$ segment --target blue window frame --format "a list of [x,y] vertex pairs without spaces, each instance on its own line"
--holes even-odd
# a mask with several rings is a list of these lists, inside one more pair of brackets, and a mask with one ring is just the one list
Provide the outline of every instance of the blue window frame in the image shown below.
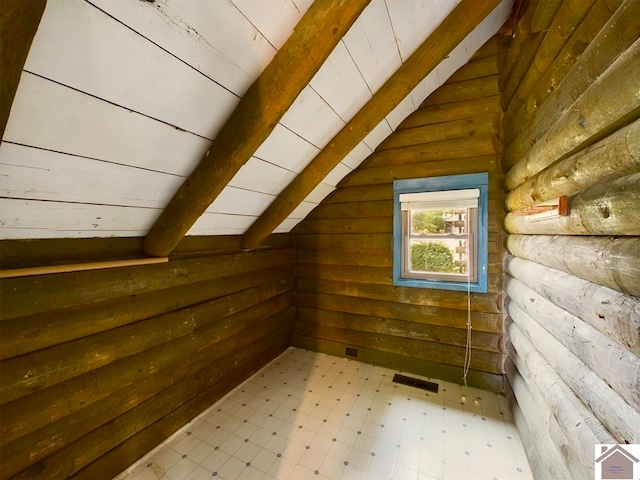
[[394,249],[393,285],[487,293],[488,250],[487,241],[488,219],[488,173],[480,173],[394,181],[394,237],[393,241]]

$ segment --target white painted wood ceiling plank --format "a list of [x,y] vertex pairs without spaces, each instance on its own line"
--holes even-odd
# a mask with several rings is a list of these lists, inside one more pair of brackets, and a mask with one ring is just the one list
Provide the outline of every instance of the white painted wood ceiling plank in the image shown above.
[[303,201],[291,213],[288,218],[301,220],[305,218],[317,205],[317,203],[307,202],[309,201]]
[[276,51],[264,37],[229,0],[166,0],[154,3],[128,0],[88,0],[93,4],[104,10],[124,24],[241,97],[274,56]]
[[275,48],[279,50],[292,32],[295,26],[306,11],[310,4],[303,11],[292,0],[230,0]]
[[13,198],[51,200],[61,202],[73,202],[109,205],[121,205],[156,208],[163,208],[183,181],[183,177],[121,165],[3,142],[0,146],[0,195]]
[[330,185],[324,182],[319,183],[306,198],[304,201],[315,203],[319,203],[327,196],[335,190],[335,186]]
[[295,178],[296,174],[283,168],[253,157],[238,171],[238,172],[229,183],[230,186],[262,193],[277,195]]
[[275,197],[274,195],[267,194],[239,188],[227,186],[209,207],[206,212],[213,213],[233,214],[242,215],[248,215],[256,217],[262,214]]
[[287,128],[281,124],[278,124],[267,140],[256,151],[254,155],[255,157],[280,166],[293,172],[298,173],[319,153],[320,149]]
[[401,60],[392,26],[386,6],[385,0],[373,0],[362,13],[358,19],[344,37],[344,44],[354,60],[372,93],[377,91],[384,83],[401,65]]
[[343,42],[340,42],[323,65],[309,83],[317,93],[336,111],[343,121],[348,122],[372,96],[364,79],[350,54],[347,50]]
[[137,207],[122,207],[33,200],[0,199],[0,225],[2,229],[1,235],[3,239],[22,238],[77,238],[81,237],[130,236],[144,236],[161,210]]
[[347,166],[341,162],[342,163],[338,163],[324,179],[323,182],[331,186],[335,187],[340,181],[344,177],[349,174],[352,170]]
[[371,131],[363,140],[366,145],[373,150],[388,136],[392,133],[392,131],[385,117],[376,127],[374,127]]
[[208,138],[213,139],[239,101],[238,97],[133,31],[90,4],[81,0],[65,0],[48,3],[41,26],[36,35],[25,66],[26,70],[129,109]]
[[210,141],[122,108],[28,73],[24,73],[18,88],[4,137],[5,141],[122,164],[183,176],[187,176],[210,145]]
[[313,89],[307,86],[300,94],[287,112],[282,118],[280,123],[299,135],[318,148],[322,148],[338,133],[345,123]]
[[[386,0],[386,4],[393,28],[396,39],[398,49],[403,63],[432,32],[436,28],[435,17],[435,9],[434,0],[418,0],[414,1],[402,0],[398,1],[390,0]],[[455,0],[449,0],[450,5],[455,6]]]
[[197,221],[189,231],[188,235],[237,235],[242,234],[255,221],[257,217],[249,216],[229,215],[205,212]]

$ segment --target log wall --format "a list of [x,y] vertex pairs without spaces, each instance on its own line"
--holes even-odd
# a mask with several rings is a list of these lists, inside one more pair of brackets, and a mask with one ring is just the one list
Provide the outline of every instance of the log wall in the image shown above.
[[[292,267],[296,251],[285,246],[242,254],[228,238],[208,242],[190,242],[190,248],[163,264],[55,274],[0,280],[1,313],[0,328],[0,478],[92,479],[113,477],[205,409],[289,346],[294,316]],[[97,249],[103,258],[109,257],[104,240],[92,245],[70,241],[67,254],[77,248],[77,258],[85,258]],[[26,245],[11,245],[6,252],[12,265],[29,264]],[[120,253],[129,251],[136,239],[112,239],[111,247]],[[201,247],[221,251],[206,256],[196,251]],[[37,242],[30,247],[35,255],[45,257]],[[48,243],[55,253],[57,245]]]
[[356,348],[358,360],[461,383],[465,355],[467,315],[467,292],[397,287],[392,285],[392,242],[393,180],[481,172],[490,172],[489,210],[489,293],[471,295],[472,349],[469,383],[496,391],[500,390],[503,370],[502,277],[503,235],[501,225],[502,211],[502,189],[500,128],[502,111],[500,105],[499,74],[506,50],[506,37],[498,35],[492,39],[476,53],[471,62],[459,70],[416,111],[405,119],[395,132],[382,142],[373,154],[339,184],[337,190],[293,230],[292,241],[298,249],[296,304],[299,314],[294,326],[293,345],[345,357],[347,347]]
[[[536,478],[594,478],[594,444],[640,443],[640,297],[640,114],[640,0],[572,2],[565,0],[542,28],[533,26],[536,15],[552,2],[530,2],[520,18],[500,82],[503,87],[504,124],[505,221],[507,257],[505,261],[506,327],[508,334],[507,391],[516,414],[515,418]],[[516,211],[564,195],[569,196],[569,215],[534,220]]]

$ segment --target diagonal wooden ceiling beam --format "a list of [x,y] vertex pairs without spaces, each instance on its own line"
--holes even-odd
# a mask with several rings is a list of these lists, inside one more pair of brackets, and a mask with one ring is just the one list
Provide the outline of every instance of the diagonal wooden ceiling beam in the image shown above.
[[143,254],[151,256],[167,256],[241,168],[251,157],[272,131],[299,94],[307,85],[335,47],[371,0],[316,0],[295,27],[291,35],[256,81],[250,87],[193,172],[185,181],[152,227],[143,243]]
[[256,248],[308,195],[342,159],[408,95],[498,4],[501,0],[462,0],[426,40],[387,81],[362,108],[294,180],[288,186],[246,232],[242,240],[243,248],[250,249]]

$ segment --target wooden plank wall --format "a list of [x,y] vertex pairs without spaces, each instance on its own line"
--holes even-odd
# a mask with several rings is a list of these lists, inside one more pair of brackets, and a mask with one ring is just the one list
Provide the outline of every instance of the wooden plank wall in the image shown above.
[[[594,444],[640,443],[640,218],[640,24],[638,0],[562,2],[532,1],[520,20],[502,75],[505,143],[503,160],[505,172],[506,208],[510,212],[563,195],[569,196],[569,215],[532,222],[522,215],[507,214],[505,221],[507,255],[505,264],[506,324],[508,335],[507,390],[516,413],[516,420],[536,478],[594,478]],[[539,26],[540,16],[554,5],[552,14]]]
[[467,292],[392,287],[392,180],[488,171],[490,175],[490,290],[488,294],[471,294],[471,304],[473,329],[470,383],[500,391],[503,366],[501,296],[502,256],[502,200],[499,133],[501,116],[498,75],[506,49],[504,36],[492,39],[476,53],[472,61],[456,73],[399,126],[360,167],[344,179],[335,191],[294,230],[292,240],[298,249],[296,306],[299,314],[294,328],[293,345],[345,357],[345,347],[357,347],[359,360],[460,382],[465,355],[467,312]]
[[[161,264],[0,280],[1,315],[0,329],[0,478],[94,479],[114,476],[210,405],[289,346],[294,315],[292,267],[296,252],[288,246],[246,253],[229,251],[233,243],[224,238],[218,246],[222,253],[207,256],[183,249],[183,257]],[[92,248],[84,243],[77,251],[82,259]],[[120,250],[129,251],[132,240],[124,238]],[[26,256],[25,251],[13,246],[16,258]],[[200,246],[215,247],[215,242],[201,242]],[[103,250],[104,241],[95,247]]]

